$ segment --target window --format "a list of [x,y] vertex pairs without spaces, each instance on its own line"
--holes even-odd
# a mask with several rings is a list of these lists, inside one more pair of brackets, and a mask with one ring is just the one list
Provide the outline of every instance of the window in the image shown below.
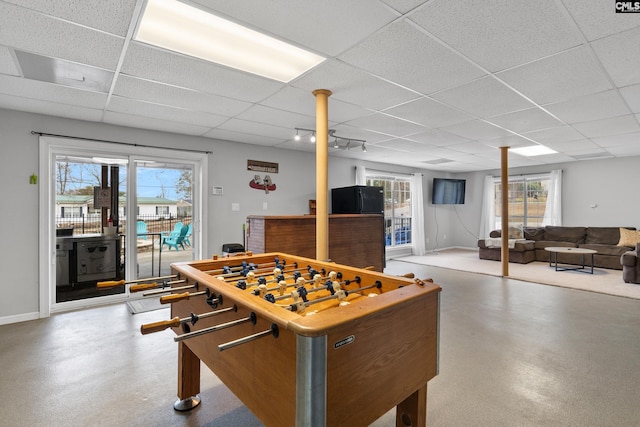
[[[508,188],[509,218],[509,227],[531,227],[542,226],[546,208],[547,208],[547,199],[550,183],[550,174],[535,175],[509,177]],[[500,229],[502,222],[501,211],[502,213],[502,186],[499,178],[494,180],[495,192],[495,218],[494,229]]]
[[168,216],[169,214],[169,206],[156,206],[156,215],[163,216]]
[[81,217],[83,213],[82,211],[82,207],[80,206],[64,206],[62,207],[61,208],[61,217],[64,218]]
[[384,202],[385,234],[386,246],[390,247],[411,244],[411,224],[412,220],[411,201],[411,185],[410,178],[406,177],[375,175],[377,174],[367,174],[366,185],[381,187],[384,189]]

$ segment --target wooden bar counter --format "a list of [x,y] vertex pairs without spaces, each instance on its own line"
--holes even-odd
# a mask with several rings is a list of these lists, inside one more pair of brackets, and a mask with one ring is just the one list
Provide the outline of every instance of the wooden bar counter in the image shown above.
[[[372,265],[376,271],[383,271],[385,263],[385,250],[384,219],[382,215],[368,214],[334,214],[329,216],[329,256],[331,261],[341,264],[363,268]],[[302,215],[300,216],[247,216],[248,227],[247,250],[255,253],[282,252],[315,259],[316,243],[315,215]]]

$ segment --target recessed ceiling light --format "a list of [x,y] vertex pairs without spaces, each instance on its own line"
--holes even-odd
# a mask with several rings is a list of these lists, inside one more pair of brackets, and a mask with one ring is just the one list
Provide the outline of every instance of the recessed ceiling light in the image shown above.
[[283,82],[288,82],[324,61],[323,57],[206,12],[202,10],[174,0],[149,0],[134,38],[139,41],[272,79]]
[[558,152],[546,146],[542,145],[532,145],[534,146],[520,147],[510,149],[510,151],[516,154],[529,157],[534,156],[542,155],[551,154],[557,153]]

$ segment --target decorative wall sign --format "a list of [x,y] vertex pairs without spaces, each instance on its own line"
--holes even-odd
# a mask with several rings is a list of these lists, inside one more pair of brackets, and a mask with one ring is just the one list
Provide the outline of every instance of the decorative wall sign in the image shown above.
[[279,164],[277,163],[268,162],[252,160],[247,160],[247,170],[257,172],[278,173]]
[[111,207],[111,189],[109,188],[94,187],[94,209],[103,208],[107,208]]
[[265,175],[263,180],[259,175],[255,175],[253,179],[249,182],[250,187],[255,189],[264,190],[266,195],[271,191],[276,191],[276,184],[272,182],[272,181],[269,175]]

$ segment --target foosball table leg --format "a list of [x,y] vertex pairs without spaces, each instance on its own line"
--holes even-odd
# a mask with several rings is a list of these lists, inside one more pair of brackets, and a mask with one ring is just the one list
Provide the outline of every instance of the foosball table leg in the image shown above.
[[200,360],[188,347],[184,342],[180,342],[178,348],[178,399],[174,404],[174,409],[178,411],[188,411],[199,405],[201,401],[198,395],[200,392]]
[[424,385],[409,396],[397,406],[396,421],[396,427],[426,427],[427,399],[427,384]]

